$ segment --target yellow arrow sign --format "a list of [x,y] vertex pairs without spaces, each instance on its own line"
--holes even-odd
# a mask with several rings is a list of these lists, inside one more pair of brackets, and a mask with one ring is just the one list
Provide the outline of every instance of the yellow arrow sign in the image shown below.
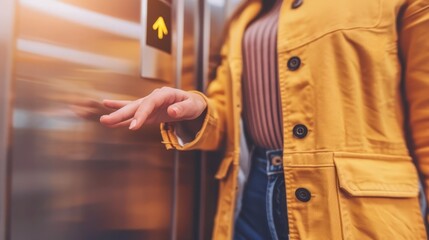
[[154,29],[152,30],[158,31],[158,39],[163,39],[164,35],[166,35],[168,34],[168,30],[164,20],[162,16],[160,16],[155,22],[152,27]]

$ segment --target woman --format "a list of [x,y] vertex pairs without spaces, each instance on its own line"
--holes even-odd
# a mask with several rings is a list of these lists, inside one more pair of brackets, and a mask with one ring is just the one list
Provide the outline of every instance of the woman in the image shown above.
[[[217,78],[209,84],[207,95],[194,91],[189,92],[168,88],[159,89],[144,98],[131,102],[105,100],[105,105],[119,110],[100,119],[102,123],[111,126],[126,126],[135,131],[146,123],[163,122],[161,131],[167,149],[189,150],[193,149],[214,150],[224,146],[225,155],[216,176],[221,182],[213,239],[374,239],[427,239],[418,199],[418,175],[410,154],[414,154],[425,188],[428,193],[429,156],[429,0],[349,0],[335,1],[275,0],[269,1],[249,0],[237,16],[231,21],[222,50],[222,61],[217,70]],[[244,131],[253,146],[252,166],[243,192],[243,187],[246,165]],[[409,133],[412,147],[407,147],[407,133]],[[243,131],[240,123],[243,116]]]

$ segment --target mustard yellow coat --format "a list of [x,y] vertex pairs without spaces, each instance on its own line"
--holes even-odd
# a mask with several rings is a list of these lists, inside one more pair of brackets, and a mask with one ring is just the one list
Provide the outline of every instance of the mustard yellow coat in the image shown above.
[[[427,239],[418,199],[418,174],[406,143],[406,125],[412,140],[411,152],[415,153],[415,161],[422,175],[427,193],[429,182],[429,0],[305,0],[299,8],[293,9],[291,0],[284,0],[279,20],[277,53],[279,82],[283,119],[284,156],[283,160],[290,233],[290,239],[332,240],[339,239],[387,239],[391,240],[410,239]],[[223,60],[215,80],[210,83],[207,92],[208,111],[203,127],[193,141],[183,146],[179,144],[172,128],[162,128],[162,135],[167,148],[183,150],[194,149],[213,150],[226,143],[225,156],[216,176],[220,181],[220,190],[213,239],[231,239],[234,227],[234,211],[238,188],[237,179],[240,152],[241,82],[243,64],[241,47],[243,33],[249,22],[256,16],[261,6],[261,0],[251,0],[250,4],[230,26],[228,37],[222,50]],[[301,203],[295,196],[295,190],[301,186],[311,191],[311,201]],[[310,130],[304,139],[294,138],[292,130],[296,124],[304,124]],[[296,71],[290,71],[287,67],[287,61],[293,56],[301,57],[301,67]]]

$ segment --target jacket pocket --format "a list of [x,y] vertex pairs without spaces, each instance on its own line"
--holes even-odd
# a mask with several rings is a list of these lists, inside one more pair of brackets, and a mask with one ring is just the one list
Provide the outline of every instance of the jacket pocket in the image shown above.
[[344,239],[426,239],[425,230],[418,200],[418,177],[415,166],[412,162],[410,157],[380,155],[370,154],[356,154],[336,153],[334,159],[338,183],[338,195],[343,235]]

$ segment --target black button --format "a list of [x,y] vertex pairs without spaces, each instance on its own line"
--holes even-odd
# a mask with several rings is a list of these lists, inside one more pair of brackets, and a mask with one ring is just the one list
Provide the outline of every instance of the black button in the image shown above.
[[295,9],[299,7],[303,4],[303,0],[294,0],[291,7],[293,8],[291,9]]
[[299,125],[294,126],[293,131],[293,135],[297,138],[302,138],[306,137],[306,136],[308,132],[308,130],[306,126],[301,124],[297,124]]
[[295,57],[291,57],[288,61],[287,65],[289,70],[293,71],[297,70],[300,66],[301,65],[301,61],[299,57],[293,56]]
[[299,188],[295,191],[295,195],[298,200],[303,202],[307,202],[310,201],[311,197],[311,195],[310,191],[305,188]]

